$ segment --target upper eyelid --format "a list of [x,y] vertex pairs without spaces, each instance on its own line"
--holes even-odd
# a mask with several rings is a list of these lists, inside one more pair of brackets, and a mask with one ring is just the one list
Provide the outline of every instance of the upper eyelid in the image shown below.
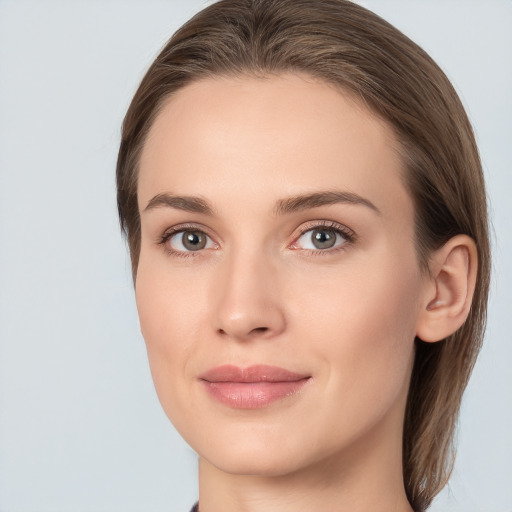
[[[356,239],[357,237],[356,233],[352,229],[345,225],[335,221],[325,220],[317,220],[315,221],[310,221],[301,225],[298,229],[300,230],[299,233],[295,239],[296,239],[309,231],[314,230],[320,228],[332,229],[338,231],[347,236],[349,236],[353,239]],[[307,224],[306,227],[304,224]]]
[[215,237],[211,234],[211,230],[204,226],[199,224],[191,223],[184,223],[180,224],[166,228],[163,232],[158,238],[170,237],[179,233],[187,231],[198,231],[203,233],[213,239]]

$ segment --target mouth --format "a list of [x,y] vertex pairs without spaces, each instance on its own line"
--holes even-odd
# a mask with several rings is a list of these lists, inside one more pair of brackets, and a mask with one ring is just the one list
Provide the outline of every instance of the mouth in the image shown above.
[[276,401],[285,399],[297,394],[310,379],[310,375],[299,374],[279,367],[266,365],[258,365],[242,368],[231,365],[223,365],[209,370],[203,374],[199,378],[211,398],[234,409],[255,409],[262,408]]

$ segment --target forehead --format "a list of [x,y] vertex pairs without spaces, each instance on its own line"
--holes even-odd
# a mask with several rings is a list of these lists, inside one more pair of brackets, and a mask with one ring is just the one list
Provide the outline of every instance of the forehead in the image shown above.
[[201,80],[181,89],[165,103],[149,132],[141,157],[139,180],[139,205],[142,210],[153,195],[164,192],[204,196],[220,203],[244,196],[247,206],[253,199],[261,204],[263,197],[269,201],[315,190],[339,189],[368,196],[380,203],[381,210],[392,209],[401,204],[410,208],[410,200],[401,180],[402,166],[396,150],[397,142],[390,126],[373,113],[355,96],[309,76],[292,74],[266,77],[222,77]]

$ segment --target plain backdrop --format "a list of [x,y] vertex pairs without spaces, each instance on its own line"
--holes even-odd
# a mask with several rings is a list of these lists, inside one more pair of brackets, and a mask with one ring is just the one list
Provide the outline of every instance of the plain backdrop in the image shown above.
[[[188,511],[197,496],[196,455],[181,440],[161,410],[154,392],[135,310],[127,256],[116,218],[114,171],[121,122],[130,99],[146,68],[175,29],[205,4],[202,0],[169,1],[0,0],[0,512]],[[457,464],[450,483],[433,505],[432,512],[512,512],[512,346],[509,327],[512,299],[512,2],[508,0],[369,0],[362,3],[397,26],[426,49],[451,77],[473,121],[487,177],[494,231],[494,272],[488,331],[484,348],[462,404]]]

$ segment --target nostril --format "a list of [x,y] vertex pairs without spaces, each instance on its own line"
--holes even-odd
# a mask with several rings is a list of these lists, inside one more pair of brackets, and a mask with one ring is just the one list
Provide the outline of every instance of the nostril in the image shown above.
[[263,333],[267,331],[268,331],[268,327],[259,327],[251,330],[250,333]]
[[228,337],[233,336],[237,338],[247,338],[264,334],[270,330],[269,327],[257,327],[244,332],[239,332],[227,330],[220,328],[217,330],[217,334],[223,337],[227,336]]

